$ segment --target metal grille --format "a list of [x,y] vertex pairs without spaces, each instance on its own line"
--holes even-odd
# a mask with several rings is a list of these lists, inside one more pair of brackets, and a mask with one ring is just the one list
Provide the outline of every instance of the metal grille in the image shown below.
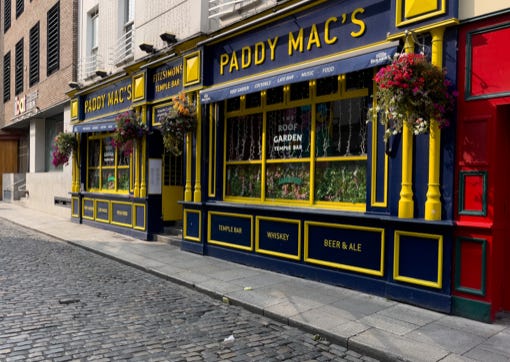
[[3,96],[4,102],[8,101],[10,98],[11,88],[10,84],[11,72],[11,53],[9,52],[4,56],[3,71]]
[[11,0],[5,0],[4,5],[4,34],[10,28],[11,24]]
[[29,85],[31,86],[38,82],[39,82],[40,53],[39,49],[40,45],[40,28],[39,22],[30,30],[29,51]]
[[47,22],[48,26],[47,31],[47,76],[53,73],[59,69],[60,61],[59,63],[60,49],[60,12],[59,1],[47,12]]
[[24,40],[23,38],[16,44],[15,51],[15,93],[16,95],[23,92],[24,74],[24,65],[23,56]]

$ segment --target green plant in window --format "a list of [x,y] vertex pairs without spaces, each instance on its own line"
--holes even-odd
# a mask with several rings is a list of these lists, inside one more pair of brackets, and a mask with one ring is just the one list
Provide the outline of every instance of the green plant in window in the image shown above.
[[279,164],[268,166],[266,174],[266,192],[267,198],[272,199],[305,200],[309,199],[310,186],[309,179],[309,171],[308,164],[296,163],[291,163],[287,164]]
[[240,165],[229,167],[227,171],[227,195],[231,196],[252,197],[260,197],[261,193],[261,189],[260,166],[256,165]]
[[127,172],[119,172],[119,176],[118,187],[119,190],[128,190],[129,188],[129,173]]
[[333,163],[323,167],[318,165],[317,169],[316,184],[316,197],[317,201],[345,202],[358,203],[366,202],[366,168],[364,164],[356,163]]

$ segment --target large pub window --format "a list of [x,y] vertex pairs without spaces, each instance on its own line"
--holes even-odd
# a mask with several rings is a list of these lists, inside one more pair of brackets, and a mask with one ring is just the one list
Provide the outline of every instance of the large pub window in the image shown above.
[[113,193],[128,193],[131,188],[131,182],[130,163],[131,159],[130,155],[116,148],[112,143],[111,134],[101,134],[88,137],[87,168],[87,191],[94,191]]
[[370,100],[372,69],[354,73],[292,84],[226,100],[226,107],[224,156],[225,168],[224,199],[230,201],[300,205],[316,205],[360,211],[364,210],[366,201],[367,139],[366,113]]

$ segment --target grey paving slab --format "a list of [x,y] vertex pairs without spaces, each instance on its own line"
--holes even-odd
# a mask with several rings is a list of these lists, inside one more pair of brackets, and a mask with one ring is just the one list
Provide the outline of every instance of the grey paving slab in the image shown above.
[[411,340],[394,334],[377,329],[371,328],[349,339],[348,346],[358,348],[356,349],[368,352],[371,351],[376,354],[376,358],[402,360],[416,362],[425,362],[438,361],[449,355],[449,351],[438,346],[434,346],[430,344]]
[[367,325],[402,336],[410,332],[419,328],[419,325],[393,318],[387,316],[379,313],[376,313],[359,319],[360,322]]
[[472,320],[460,317],[446,315],[441,318],[437,320],[437,323],[446,327],[452,328],[457,330],[469,332],[485,338],[488,338],[500,332],[509,327],[509,325],[499,324],[495,324],[481,323],[477,321]]
[[393,319],[410,323],[421,326],[443,318],[444,314],[408,305],[402,304],[396,304],[388,308],[382,310],[378,313]]
[[440,347],[458,354],[463,354],[477,346],[485,341],[485,338],[467,331],[447,327],[437,322],[425,325],[407,334],[406,337],[412,340],[432,345],[436,345]]
[[464,354],[465,358],[470,358],[476,361],[491,362],[508,362],[510,359],[508,355],[498,353],[498,351],[493,350],[488,346],[480,346]]

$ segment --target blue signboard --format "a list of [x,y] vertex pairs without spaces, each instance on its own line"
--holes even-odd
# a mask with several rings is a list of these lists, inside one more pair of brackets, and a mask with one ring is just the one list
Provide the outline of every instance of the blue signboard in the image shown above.
[[118,203],[112,202],[112,224],[117,224],[125,226],[132,226],[132,205],[129,203]]
[[298,13],[282,19],[253,33],[248,33],[230,38],[224,42],[214,46],[212,50],[212,80],[214,85],[247,76],[309,61],[309,60],[332,55],[386,41],[386,37],[391,28],[391,1],[358,0],[357,1],[327,2],[323,5]]
[[149,69],[149,99],[154,100],[158,100],[168,98],[177,94],[183,89],[183,63],[182,56],[155,68]]
[[107,114],[118,113],[127,109],[131,106],[132,94],[132,87],[131,78],[128,77],[112,83],[98,90],[82,96],[80,100],[80,109],[82,117],[79,118],[83,120],[94,119]]
[[305,225],[305,261],[311,263],[375,275],[382,276],[383,272],[384,238],[384,230],[379,228],[375,228],[356,226],[306,222]]
[[247,250],[252,250],[252,216],[222,213],[215,213],[211,212],[209,215],[209,236],[208,241],[210,244],[214,244]]
[[109,222],[109,202],[107,201],[96,200],[96,220],[100,221]]
[[256,251],[260,253],[298,260],[300,257],[300,222],[296,220],[270,219],[269,218],[257,217],[257,246]]

